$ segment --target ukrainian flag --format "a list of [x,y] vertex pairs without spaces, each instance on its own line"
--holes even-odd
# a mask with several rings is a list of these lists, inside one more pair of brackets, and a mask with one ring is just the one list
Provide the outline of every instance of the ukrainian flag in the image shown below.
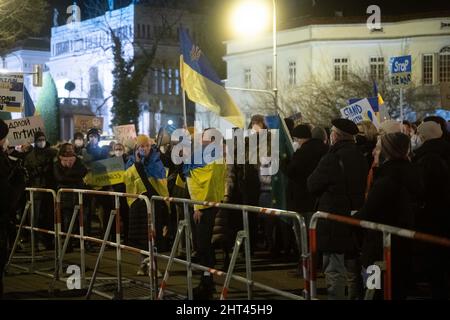
[[380,117],[380,110],[382,105],[384,105],[384,101],[380,93],[379,93],[377,85],[375,81],[374,82],[374,94],[377,99],[378,105],[378,109],[376,113],[375,113],[377,117],[379,122],[381,122]]
[[[144,166],[145,172],[151,185],[160,196],[164,197],[168,197],[169,195],[167,183],[166,171],[160,158],[159,152],[157,150],[153,145],[152,152],[149,158],[144,160]],[[126,192],[133,194],[142,194],[148,191],[146,188],[140,177],[135,165],[135,161],[134,156],[130,156],[130,158],[126,165],[126,168],[124,180],[126,187]],[[130,206],[137,199],[133,198],[127,198],[128,204]]]
[[[183,172],[186,178],[186,183],[188,187],[189,193],[192,200],[201,201],[221,202],[223,199],[225,194],[226,166],[222,158],[213,159],[209,163],[195,164],[183,164]],[[199,210],[207,208],[208,206],[194,205],[194,210]]]
[[206,57],[197,45],[193,43],[188,34],[187,30],[180,28],[180,43],[181,47],[180,66],[181,84],[191,101],[198,103],[202,105],[240,128],[244,128],[244,118],[240,110],[235,104],[230,96],[225,89],[222,83]]

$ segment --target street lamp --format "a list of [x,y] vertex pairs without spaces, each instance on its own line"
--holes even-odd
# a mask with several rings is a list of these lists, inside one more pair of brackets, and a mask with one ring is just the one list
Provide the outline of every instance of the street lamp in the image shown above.
[[[269,15],[269,7],[261,0],[246,0],[237,7],[232,17],[232,25],[236,34],[247,37],[254,36],[263,32],[266,27]],[[278,99],[277,76],[277,11],[276,0],[272,0],[272,30],[273,52],[273,62],[272,85],[272,93],[274,100],[276,110],[278,111]],[[241,91],[257,91],[263,93],[265,90],[246,89]],[[228,88],[236,90],[239,88]]]

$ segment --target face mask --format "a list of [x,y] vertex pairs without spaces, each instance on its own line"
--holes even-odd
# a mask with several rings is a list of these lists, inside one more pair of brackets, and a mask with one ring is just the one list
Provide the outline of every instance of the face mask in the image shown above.
[[300,147],[300,146],[299,142],[295,141],[293,143],[293,147],[294,151],[298,150]]
[[45,148],[46,144],[46,142],[44,141],[40,141],[36,143],[36,145],[37,147],[42,149]]
[[120,150],[116,150],[118,151],[114,151],[115,156],[118,157],[122,157],[124,152]]
[[74,143],[76,147],[82,147],[84,143],[84,141],[80,139],[76,139]]
[[89,139],[90,143],[91,144],[92,144],[96,145],[98,142],[98,138],[94,137],[93,137]]

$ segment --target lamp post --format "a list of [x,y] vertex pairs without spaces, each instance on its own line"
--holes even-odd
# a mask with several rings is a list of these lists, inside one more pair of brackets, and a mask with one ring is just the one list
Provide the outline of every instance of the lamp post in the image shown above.
[[272,34],[273,42],[273,67],[272,84],[274,96],[275,109],[278,111],[278,97],[277,76],[277,7],[276,0],[272,0],[272,30],[273,36]]

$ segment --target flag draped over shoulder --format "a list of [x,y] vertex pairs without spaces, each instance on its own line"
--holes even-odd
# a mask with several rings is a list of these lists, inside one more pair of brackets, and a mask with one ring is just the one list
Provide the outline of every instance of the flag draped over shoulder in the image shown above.
[[[167,181],[166,171],[160,158],[159,153],[155,147],[152,147],[152,151],[149,158],[145,159],[143,164],[146,174],[151,185],[159,195],[165,197],[169,196]],[[135,157],[131,155],[126,165],[125,177],[124,179],[127,193],[136,194],[142,194],[148,191],[146,188],[140,177],[135,165]],[[131,205],[137,199],[133,198],[127,198],[128,204]]]
[[[183,169],[190,196],[192,200],[203,201],[220,202],[223,200],[225,193],[226,167],[222,158],[218,159],[211,158],[214,159],[207,163],[202,160],[202,164],[184,164]],[[194,210],[200,210],[206,208],[206,206],[194,205]]]
[[244,127],[244,118],[241,112],[225,89],[221,81],[212,67],[210,63],[199,47],[194,44],[188,34],[186,29],[180,27],[180,44],[181,48],[180,65],[181,83],[182,87],[186,92],[191,101],[198,103],[232,123],[236,126],[242,128]]

